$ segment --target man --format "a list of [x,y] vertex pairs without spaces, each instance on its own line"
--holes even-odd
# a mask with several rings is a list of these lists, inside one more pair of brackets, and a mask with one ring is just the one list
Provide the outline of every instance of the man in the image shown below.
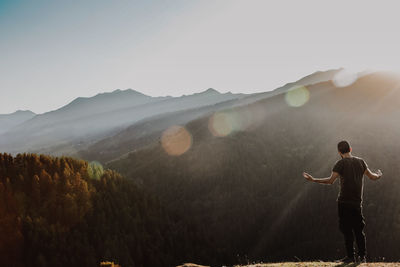
[[344,236],[347,256],[341,260],[346,263],[355,262],[354,248],[353,245],[355,236],[358,249],[359,262],[366,262],[366,246],[364,230],[365,223],[362,211],[363,179],[363,174],[376,181],[382,177],[382,173],[379,169],[376,173],[370,171],[367,164],[362,158],[356,157],[351,154],[352,149],[347,141],[340,141],[337,146],[341,159],[337,161],[332,170],[331,176],[326,178],[316,178],[303,171],[303,175],[307,180],[318,183],[329,185],[333,184],[338,177],[340,177],[340,191],[337,199],[338,205],[339,227]]

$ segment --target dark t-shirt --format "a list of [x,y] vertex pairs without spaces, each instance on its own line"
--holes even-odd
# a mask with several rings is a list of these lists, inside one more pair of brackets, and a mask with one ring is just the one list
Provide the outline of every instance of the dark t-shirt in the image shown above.
[[343,158],[337,161],[332,171],[339,173],[340,177],[340,190],[337,201],[339,202],[357,205],[358,206],[362,206],[363,184],[363,175],[365,171],[368,167],[366,163],[362,158],[356,157],[351,157],[349,158]]

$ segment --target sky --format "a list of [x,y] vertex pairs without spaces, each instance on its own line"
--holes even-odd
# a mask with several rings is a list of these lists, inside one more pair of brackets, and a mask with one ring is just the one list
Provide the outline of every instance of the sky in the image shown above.
[[336,1],[305,0],[301,1],[235,0],[80,0],[59,1],[55,0],[0,0],[0,114],[9,113],[19,110],[30,110],[41,113],[59,108],[77,97],[88,97],[104,92],[130,88],[152,96],[191,94],[213,88],[223,93],[228,91],[247,93],[269,91],[319,70],[343,67],[358,72],[366,69],[399,71],[400,67],[399,4],[395,1]]

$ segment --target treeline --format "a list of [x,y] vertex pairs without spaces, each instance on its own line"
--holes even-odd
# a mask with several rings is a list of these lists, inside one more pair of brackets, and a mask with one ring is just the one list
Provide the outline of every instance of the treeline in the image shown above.
[[113,261],[123,266],[173,266],[187,259],[195,261],[199,259],[200,250],[196,246],[206,246],[206,242],[200,230],[176,216],[167,214],[159,201],[113,171],[105,170],[85,161],[62,157],[58,158],[32,154],[20,154],[15,157],[8,154],[0,154],[0,266],[99,266],[100,261],[105,260]]

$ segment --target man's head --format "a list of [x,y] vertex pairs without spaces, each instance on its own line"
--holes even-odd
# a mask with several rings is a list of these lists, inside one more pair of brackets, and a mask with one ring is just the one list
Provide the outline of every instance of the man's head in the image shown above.
[[351,150],[352,150],[350,145],[347,141],[343,140],[344,141],[340,141],[337,146],[339,154],[342,155],[346,154],[347,153],[351,152]]

